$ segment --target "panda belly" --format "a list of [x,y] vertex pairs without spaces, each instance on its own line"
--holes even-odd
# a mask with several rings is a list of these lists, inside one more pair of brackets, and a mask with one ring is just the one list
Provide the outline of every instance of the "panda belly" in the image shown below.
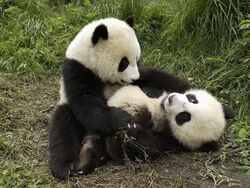
[[131,86],[124,86],[117,91],[116,93],[111,96],[107,102],[109,107],[110,106],[120,108],[133,116],[134,122],[139,123],[143,126],[144,125],[148,125],[143,127],[145,127],[149,128],[149,126],[152,131],[158,132],[162,131],[164,124],[166,120],[166,114],[160,105],[160,102],[165,95],[166,97],[166,93],[157,98],[151,98],[146,95],[138,86],[133,86],[129,85]]

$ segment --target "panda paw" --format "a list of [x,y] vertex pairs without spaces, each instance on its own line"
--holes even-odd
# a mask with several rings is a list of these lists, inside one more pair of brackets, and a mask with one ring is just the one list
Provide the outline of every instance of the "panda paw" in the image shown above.
[[89,163],[91,164],[86,164],[80,167],[78,165],[77,173],[81,175],[86,175],[92,173],[94,170],[95,172],[95,169],[96,165]]
[[67,179],[71,176],[73,175],[76,170],[77,164],[78,166],[78,161],[74,161],[70,162],[64,165],[61,164],[56,167],[56,169],[53,169],[52,172],[53,176],[62,180],[66,180]]
[[126,132],[126,134],[128,137],[132,137],[135,138],[144,130],[141,125],[134,123],[132,124],[128,124]]

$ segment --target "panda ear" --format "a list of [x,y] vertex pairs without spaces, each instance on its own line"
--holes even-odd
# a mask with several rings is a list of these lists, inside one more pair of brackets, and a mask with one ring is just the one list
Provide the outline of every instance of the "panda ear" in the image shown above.
[[124,20],[129,26],[133,28],[135,21],[135,17],[133,16],[131,16],[129,17]]
[[92,37],[92,42],[94,45],[97,44],[98,40],[101,38],[105,40],[109,39],[108,38],[108,31],[107,27],[103,24],[101,24],[97,26],[94,31]]
[[235,114],[233,110],[227,105],[224,104],[222,105],[223,109],[224,115],[226,119],[233,119],[235,116]]

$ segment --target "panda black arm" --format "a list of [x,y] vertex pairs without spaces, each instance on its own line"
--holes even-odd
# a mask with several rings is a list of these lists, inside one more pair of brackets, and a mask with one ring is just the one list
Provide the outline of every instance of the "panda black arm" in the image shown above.
[[160,151],[161,152],[169,151],[173,152],[178,153],[185,151],[189,151],[181,145],[177,140],[177,139],[173,137],[170,127],[169,123],[167,120],[165,123],[165,128],[160,132],[153,132],[149,130],[144,128],[140,125],[136,123],[136,128],[132,126],[128,129],[127,128],[127,132],[128,136],[131,136],[135,138],[137,144],[138,144],[144,147],[149,148]]
[[139,86],[142,87],[155,87],[161,90],[164,90],[170,92],[178,92],[182,93],[191,88],[191,85],[186,81],[174,75],[155,68],[143,66],[144,65],[139,65],[138,68],[139,68],[140,76],[139,80],[135,81],[134,84]]
[[133,125],[129,128],[127,129],[126,134],[130,137],[132,137],[136,139],[132,141],[135,142],[141,146],[145,148],[146,148],[157,151],[158,152],[163,150],[163,146],[164,142],[162,141],[163,137],[162,138],[161,133],[154,133],[147,129],[143,128],[140,124],[136,124],[136,127],[133,126]]
[[107,106],[106,100],[103,95],[103,89],[104,83],[89,70],[75,60],[65,59],[63,67],[63,78],[67,99],[70,107],[75,115],[77,120],[83,125],[86,130],[96,133],[103,134],[113,133],[115,131],[120,127],[125,127],[132,117],[128,113],[117,108],[112,108]]
[[97,97],[89,95],[84,97],[83,97],[75,102],[71,102],[70,105],[77,119],[84,127],[86,129],[91,132],[101,134],[110,134],[115,132],[121,127],[127,126],[127,124],[131,121],[132,117],[126,112],[118,108],[113,107],[109,107],[101,100]]

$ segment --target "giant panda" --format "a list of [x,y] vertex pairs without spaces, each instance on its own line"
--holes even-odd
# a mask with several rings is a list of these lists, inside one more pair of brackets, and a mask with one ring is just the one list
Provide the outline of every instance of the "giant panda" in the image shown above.
[[[120,142],[120,144],[128,150],[128,155],[141,155],[145,158],[145,153],[151,157],[156,156],[162,152],[167,151],[172,151],[176,152],[185,151],[214,151],[218,149],[218,141],[223,133],[226,126],[226,119],[230,119],[234,117],[234,113],[232,109],[226,105],[222,105],[216,98],[206,91],[201,89],[190,89],[183,93],[168,93],[164,92],[160,97],[154,98],[148,97],[138,86],[125,86],[116,92],[108,101],[108,105],[111,106],[120,108],[126,111],[133,116],[134,122],[133,124],[129,124],[125,134]],[[107,145],[107,151],[112,158],[117,161],[121,160],[124,149],[117,147],[119,140],[117,136],[108,138]],[[128,138],[125,142],[124,137]]]
[[107,100],[120,86],[133,84],[142,87],[151,87],[164,90],[182,92],[191,87],[189,84],[173,75],[154,68],[144,66],[137,62],[140,60],[141,50],[137,38],[133,29],[134,19],[131,17],[124,21],[114,18],[107,18],[94,21],[84,26],[68,46],[62,67],[62,76],[60,88],[60,99],[51,119],[51,124],[49,132],[49,159],[51,171],[53,176],[61,179],[66,179],[76,171],[79,164],[79,155],[85,135],[91,133],[103,136],[111,135],[121,127],[126,127],[132,120],[131,115],[125,111],[115,107],[108,107]]

